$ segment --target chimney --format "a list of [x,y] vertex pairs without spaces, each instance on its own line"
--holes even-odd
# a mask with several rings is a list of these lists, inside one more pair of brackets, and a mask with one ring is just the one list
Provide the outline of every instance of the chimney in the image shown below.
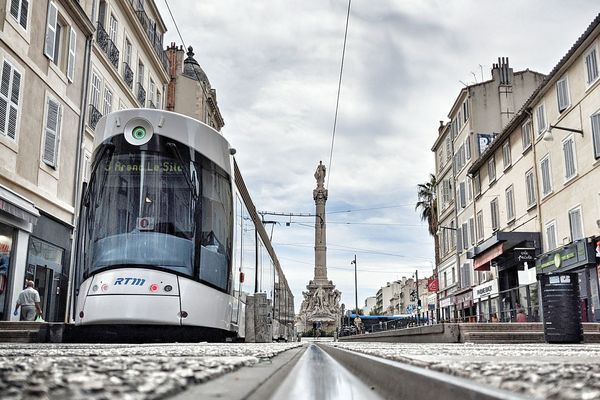
[[497,82],[501,85],[511,85],[513,80],[513,71],[511,67],[510,69],[509,62],[509,57],[498,57],[498,63],[492,65],[492,79]]

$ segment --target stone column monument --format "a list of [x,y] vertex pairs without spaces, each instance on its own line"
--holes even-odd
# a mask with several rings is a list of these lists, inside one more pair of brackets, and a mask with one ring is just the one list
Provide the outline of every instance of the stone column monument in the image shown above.
[[325,206],[328,196],[328,192],[324,185],[326,170],[325,166],[320,162],[314,175],[317,182],[317,186],[313,193],[316,208],[315,217],[315,258],[314,277],[307,286],[307,291],[303,292],[304,298],[297,319],[296,325],[299,331],[306,331],[313,328],[313,323],[317,323],[323,331],[334,331],[340,324],[341,312],[339,303],[341,294],[327,277],[326,252],[326,223]]

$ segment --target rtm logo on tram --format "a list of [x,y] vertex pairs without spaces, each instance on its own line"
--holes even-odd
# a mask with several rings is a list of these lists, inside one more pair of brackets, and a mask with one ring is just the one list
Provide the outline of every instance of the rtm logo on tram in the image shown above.
[[120,277],[115,279],[114,285],[126,285],[143,286],[145,282],[145,279],[139,278],[130,278],[132,277],[122,278]]

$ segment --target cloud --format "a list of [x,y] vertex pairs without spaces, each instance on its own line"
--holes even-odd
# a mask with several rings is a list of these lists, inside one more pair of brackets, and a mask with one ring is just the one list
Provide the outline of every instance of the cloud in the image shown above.
[[[328,228],[327,232],[329,276],[343,293],[342,302],[354,306],[354,271],[350,263],[356,253],[359,263],[359,304],[388,282],[411,274],[418,269],[423,277],[432,272],[433,241],[414,209],[416,185],[426,181],[435,164],[430,149],[437,135],[437,126],[447,115],[463,84],[490,78],[491,63],[506,55],[516,70],[529,69],[548,73],[598,13],[598,5],[591,1],[461,1],[419,0],[405,1],[381,0],[352,2],[333,159],[329,173]],[[218,101],[226,123],[223,134],[238,151],[236,157],[258,210],[313,213],[314,170],[321,159],[328,168],[346,14],[347,2],[339,0],[304,0],[245,2],[231,0],[169,1],[186,45],[193,45],[196,56],[218,94]],[[314,219],[294,218],[290,227],[284,225],[290,219],[273,217],[281,222],[273,228],[273,243],[295,296],[298,310],[305,285],[313,276]],[[165,42],[181,42],[162,2],[157,2],[169,30]],[[332,212],[358,209],[370,209],[345,213]]]

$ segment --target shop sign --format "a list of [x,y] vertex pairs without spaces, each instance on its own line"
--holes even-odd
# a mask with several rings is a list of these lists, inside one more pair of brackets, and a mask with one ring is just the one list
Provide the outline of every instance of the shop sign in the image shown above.
[[458,305],[471,302],[473,299],[473,292],[471,289],[470,291],[457,295],[455,295],[454,300],[454,304]]
[[514,254],[514,258],[517,263],[521,264],[525,262],[531,263],[534,262],[535,258],[535,250],[533,249],[514,249],[513,254]]
[[593,244],[587,242],[587,239],[582,239],[565,246],[552,252],[547,253],[538,257],[536,264],[537,273],[547,273],[564,272],[578,267],[582,267],[588,264],[595,264],[595,250]]
[[431,292],[437,292],[439,289],[439,280],[436,278],[430,277],[432,278],[428,278],[428,284],[427,282],[428,291]]
[[493,280],[474,287],[473,292],[473,297],[474,301],[478,301],[483,298],[498,296],[498,280]]
[[448,298],[441,299],[440,302],[440,308],[447,307],[453,304],[452,299],[454,298],[452,297],[446,297]]

